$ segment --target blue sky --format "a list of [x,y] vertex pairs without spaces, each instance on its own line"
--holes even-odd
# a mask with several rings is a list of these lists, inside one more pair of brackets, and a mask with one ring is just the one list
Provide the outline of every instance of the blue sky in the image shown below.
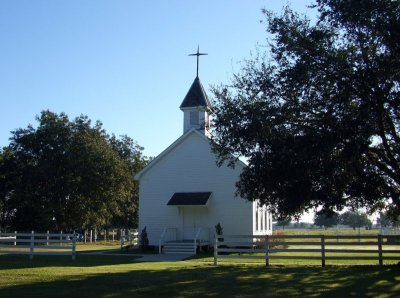
[[[280,13],[287,1],[274,0],[266,1],[227,1],[188,1],[78,0],[0,0],[0,147],[9,144],[10,131],[35,123],[35,116],[46,109],[59,113],[64,111],[71,119],[81,114],[88,115],[93,121],[98,120],[102,121],[106,130],[117,135],[127,134],[145,148],[145,155],[156,156],[182,134],[183,117],[179,106],[195,77],[196,69],[196,59],[187,55],[195,52],[199,43],[201,51],[210,54],[201,58],[199,76],[209,95],[209,86],[229,82],[232,73],[240,69],[240,61],[250,56],[250,52],[255,50],[257,44],[266,44],[265,25],[259,23],[263,18],[261,11],[263,7]],[[300,12],[312,13],[307,7],[310,1],[296,0],[290,5]]]

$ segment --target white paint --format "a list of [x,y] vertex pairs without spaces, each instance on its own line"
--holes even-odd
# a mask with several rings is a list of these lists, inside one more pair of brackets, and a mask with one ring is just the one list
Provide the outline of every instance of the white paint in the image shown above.
[[[239,197],[235,197],[235,183],[239,178],[240,173],[245,165],[239,161],[233,169],[224,165],[219,168],[216,164],[216,157],[211,151],[209,139],[197,130],[191,129],[177,140],[139,173],[134,178],[140,182],[139,201],[139,232],[146,226],[150,245],[158,245],[159,239],[165,228],[175,228],[177,239],[194,239],[195,228],[202,228],[208,231],[208,235],[212,237],[215,231],[215,225],[222,224],[224,234],[240,234],[247,235],[264,233],[271,233],[271,225],[265,225],[255,230],[254,216],[256,203],[249,202]],[[166,206],[169,200],[175,192],[213,192],[206,206],[196,206],[188,207]],[[165,240],[175,240],[169,239],[167,235]],[[271,218],[268,214],[267,219]]]

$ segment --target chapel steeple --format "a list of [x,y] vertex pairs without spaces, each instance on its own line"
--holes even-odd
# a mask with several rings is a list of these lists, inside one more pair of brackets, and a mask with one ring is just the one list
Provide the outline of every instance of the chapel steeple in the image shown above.
[[203,87],[198,76],[199,64],[199,55],[208,55],[204,53],[200,53],[198,48],[196,54],[190,54],[190,56],[197,56],[197,68],[196,77],[184,99],[179,108],[184,112],[184,119],[183,132],[185,133],[189,130],[193,128],[199,130],[206,135],[209,136],[210,123],[209,114],[211,110],[211,104]]

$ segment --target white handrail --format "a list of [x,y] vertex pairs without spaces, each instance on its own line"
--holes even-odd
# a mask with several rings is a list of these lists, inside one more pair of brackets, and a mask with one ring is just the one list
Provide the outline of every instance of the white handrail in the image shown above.
[[202,228],[200,227],[199,227],[195,236],[194,241],[194,254],[198,253],[197,252],[197,240],[201,232]]
[[163,231],[159,240],[159,254],[163,253],[162,252],[162,244],[167,230],[166,226]]

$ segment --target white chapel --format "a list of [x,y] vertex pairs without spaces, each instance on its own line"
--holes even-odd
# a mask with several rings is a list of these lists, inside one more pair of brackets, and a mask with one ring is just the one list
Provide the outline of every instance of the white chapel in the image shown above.
[[215,232],[215,227],[219,222],[225,235],[263,235],[272,233],[272,218],[265,206],[258,206],[258,202],[250,202],[239,197],[235,196],[235,184],[242,170],[246,165],[239,160],[233,169],[223,164],[220,168],[216,164],[216,157],[211,150],[210,139],[210,119],[209,115],[212,108],[206,93],[197,75],[182,102],[180,108],[183,113],[183,134],[134,177],[139,183],[139,233],[146,227],[150,245],[158,246],[161,253],[185,252],[190,253],[196,252],[196,246],[212,245]]

